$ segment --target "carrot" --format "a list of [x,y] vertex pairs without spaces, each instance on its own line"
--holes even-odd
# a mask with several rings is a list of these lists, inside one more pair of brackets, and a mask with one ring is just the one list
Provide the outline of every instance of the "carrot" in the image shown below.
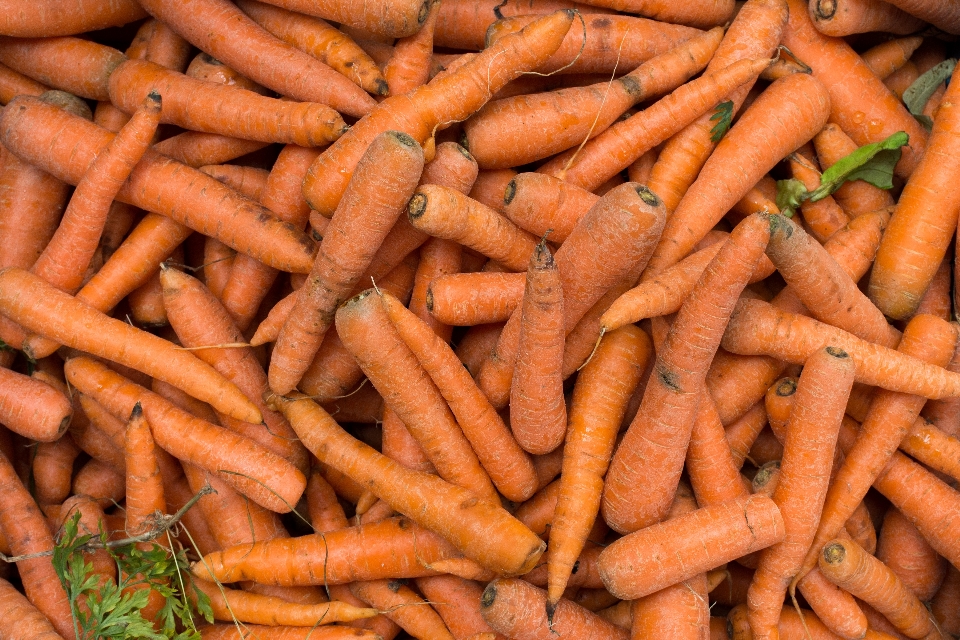
[[739,472],[741,464],[734,457],[712,399],[705,392],[701,392],[697,414],[691,433],[690,445],[686,455],[686,463],[693,491],[699,505],[704,506],[737,498],[749,493],[747,485]]
[[519,579],[499,578],[487,585],[480,600],[480,609],[484,619],[494,630],[516,640],[528,640],[553,637],[554,633],[564,637],[625,639],[629,636],[626,631],[615,626],[580,606],[566,599],[560,600],[553,614],[552,620],[548,620],[545,604],[546,592]]
[[548,606],[555,607],[566,585],[575,561],[583,548],[585,539],[593,525],[599,510],[603,476],[606,471],[613,448],[615,436],[628,400],[651,354],[651,346],[647,334],[635,327],[627,327],[610,334],[599,346],[597,352],[578,377],[571,409],[556,510],[551,529],[551,541],[548,559]]
[[424,325],[416,321],[392,295],[384,294],[382,298],[386,313],[397,329],[401,338],[413,352],[446,400],[483,466],[499,490],[511,500],[522,501],[530,497],[536,488],[536,478],[532,464],[489,403],[463,369],[453,353],[438,337],[429,335]]
[[783,517],[786,534],[784,540],[761,553],[757,570],[748,593],[748,617],[755,637],[775,636],[783,599],[791,580],[800,568],[814,536],[830,478],[830,468],[846,400],[853,382],[854,367],[850,357],[843,350],[827,347],[808,358],[798,383],[794,409],[790,415],[778,481],[773,497]]
[[43,442],[54,442],[67,430],[73,414],[73,408],[69,399],[62,393],[50,385],[6,368],[0,367],[0,422],[13,431],[31,439]]
[[230,164],[220,164],[218,165],[207,165],[200,167],[201,171],[243,194],[252,200],[259,201],[264,190],[269,173],[266,169]]
[[363,600],[383,611],[385,615],[414,637],[421,638],[436,638],[440,640],[453,640],[453,636],[446,627],[439,615],[421,598],[400,580],[377,580],[376,581],[356,582],[351,585],[352,592]]
[[503,213],[505,212],[505,194],[512,179],[519,174],[513,169],[502,169],[500,170],[492,170],[478,171],[475,181],[467,195],[471,198]]
[[853,541],[837,539],[825,546],[817,559],[822,573],[839,586],[869,603],[890,620],[899,631],[912,638],[938,637],[926,608],[881,561],[868,554]]
[[397,40],[393,54],[384,67],[384,76],[388,84],[390,95],[401,95],[409,92],[426,83],[430,78],[429,64],[433,50],[433,37],[439,9],[439,2],[430,2],[428,6],[427,16],[416,33]]
[[111,203],[132,169],[150,144],[159,122],[161,105],[159,94],[150,93],[131,119],[91,165],[78,184],[56,232],[30,271],[67,293],[74,293],[79,289],[92,256],[98,245],[100,232],[105,222]]
[[914,52],[923,43],[923,38],[919,36],[894,39],[881,43],[862,53],[861,56],[877,77],[885,79],[906,64]]
[[[255,404],[264,419],[260,428],[252,431],[244,425],[243,432],[265,448],[286,459],[304,473],[308,467],[307,452],[297,441],[296,434],[281,415],[268,409],[261,398],[268,387],[265,372],[250,350],[233,348],[223,349],[210,348],[193,351],[199,358],[213,367],[234,384]],[[198,280],[178,270],[163,267],[161,274],[164,304],[174,330],[186,347],[203,347],[220,344],[236,344],[244,342],[243,336],[233,323],[222,306]],[[236,430],[230,418],[221,416],[225,427]]]
[[[858,180],[843,183],[832,196],[848,215],[854,217],[892,205],[893,199],[889,192],[862,181]],[[836,124],[828,123],[814,139],[817,155],[820,160],[822,168],[827,169],[841,159],[856,150],[857,146]]]
[[809,13],[815,27],[822,33],[829,36],[839,37],[875,31],[883,31],[902,35],[914,33],[923,27],[923,21],[910,15],[887,2],[873,2],[861,0],[810,0]]
[[[483,618],[480,609],[480,603],[484,587],[476,582],[449,575],[439,575],[419,578],[415,581],[417,587],[441,617],[449,630],[459,640],[464,640],[477,634],[492,632],[492,629]],[[488,640],[504,640],[503,636],[498,635]]]
[[[722,37],[722,29],[716,28],[682,43],[676,48],[660,54],[618,79],[585,87],[564,89],[544,94],[522,95],[489,103],[464,124],[464,133],[468,147],[483,169],[495,169],[523,165],[565,150],[601,133],[631,107],[651,97],[673,90],[706,66]],[[506,149],[503,140],[516,140],[515,144]]]
[[[605,331],[610,331],[629,323],[636,322],[649,317],[655,317],[677,312],[694,287],[698,278],[723,245],[727,238],[723,238],[718,242],[696,252],[666,270],[655,278],[641,283],[618,298],[603,315],[600,320],[601,326]],[[760,264],[749,279],[751,283],[765,278],[773,272],[774,266],[765,258],[761,258]]]
[[10,635],[10,637],[35,638],[39,640],[61,640],[63,636],[59,634],[46,616],[36,607],[15,587],[6,580],[0,578],[0,611],[6,620],[4,633]]
[[755,80],[760,71],[771,62],[767,59],[738,61],[726,68],[710,73],[683,85],[642,112],[615,124],[579,149],[570,150],[551,160],[537,170],[542,173],[555,176],[588,190],[594,190],[616,174],[626,168],[639,157],[683,128],[714,107],[730,92],[745,83]]
[[338,214],[328,228],[306,287],[300,290],[293,308],[278,337],[269,368],[270,388],[276,392],[285,393],[296,387],[317,351],[327,330],[333,324],[335,308],[346,299],[364,272],[412,193],[423,167],[423,155],[419,145],[407,135],[395,132],[387,132],[378,137],[366,152],[337,210]]
[[221,473],[221,477],[262,506],[282,513],[291,509],[305,487],[305,478],[293,465],[252,442],[182,411],[157,395],[130,382],[95,361],[85,358],[72,358],[64,367],[71,383],[82,392],[91,395],[114,414],[129,414],[136,402],[140,401],[156,442],[161,447],[183,460]]
[[0,65],[0,104],[6,104],[16,96],[21,94],[38,96],[47,91],[48,87],[25,76],[4,65]]
[[960,28],[960,15],[955,8],[949,5],[945,6],[925,0],[894,0],[890,2],[904,11],[949,33],[956,33]]
[[955,478],[960,474],[960,465],[955,463],[956,457],[960,444],[955,436],[952,437],[922,417],[913,423],[904,439],[900,444],[901,450],[930,468]]
[[960,570],[948,565],[947,575],[931,603],[931,610],[941,630],[946,633],[955,634],[960,627],[960,609],[956,606],[960,599]]
[[757,495],[700,509],[627,535],[610,544],[600,555],[599,568],[605,585],[612,594],[625,599],[636,599],[709,570],[741,556],[779,542],[784,536],[783,521],[773,502],[764,496]]
[[[145,372],[198,395],[230,415],[258,423],[261,419],[259,411],[236,388],[191,355],[176,350],[172,344],[108,317],[64,294],[24,271],[13,268],[0,270],[0,306],[4,314],[15,319],[27,328],[76,348],[86,349],[90,353],[111,359]],[[65,309],[72,309],[75,319],[69,320],[61,315]],[[109,345],[101,341],[102,335],[112,335]],[[58,309],[52,312],[53,304]]]
[[[380,132],[390,129],[406,132],[422,144],[432,137],[436,128],[442,123],[462,121],[483,105],[495,91],[523,72],[536,66],[555,51],[574,18],[571,11],[555,13],[540,19],[520,33],[501,40],[453,73],[424,85],[408,95],[388,98],[323,153],[311,167],[304,181],[304,194],[312,208],[328,216],[334,211],[365,149]],[[460,99],[450,101],[449,96],[455,91]]]
[[[848,224],[851,219],[830,195],[816,202],[808,200],[799,205],[803,220],[810,232],[821,244],[827,241],[834,233]],[[789,156],[789,163],[794,179],[799,180],[809,192],[821,186],[820,172],[813,154],[813,149],[808,143]]]
[[155,150],[172,159],[191,167],[198,167],[211,164],[222,164],[267,147],[269,143],[245,140],[209,133],[188,131],[166,139],[155,145]]
[[154,443],[149,426],[143,416],[141,407],[138,402],[134,408],[127,426],[125,439],[126,479],[127,498],[126,507],[126,530],[131,535],[137,535],[146,531],[153,525],[155,515],[166,513],[166,502],[164,498],[162,481],[154,453]]
[[510,392],[511,429],[520,446],[533,454],[545,454],[557,448],[564,441],[567,419],[561,371],[563,356],[563,293],[558,270],[544,239],[535,248],[530,259],[521,311],[516,365]]
[[[167,99],[162,116],[163,121],[189,129],[266,142],[279,142],[297,144],[304,146],[318,146],[331,142],[341,135],[347,128],[339,114],[325,104],[282,101],[249,93],[238,87],[203,82],[164,68],[151,62],[135,60],[129,60],[117,66],[110,78],[110,98],[120,109],[129,112],[152,91],[157,91]],[[218,104],[215,115],[198,96],[204,96]]]
[[444,324],[458,326],[471,326],[506,321],[519,305],[523,295],[525,276],[521,273],[494,273],[478,272],[441,275],[433,279],[429,284],[426,295],[427,308],[433,317]]
[[47,38],[16,39],[3,36],[0,40],[0,62],[33,79],[51,87],[64,90],[81,97],[108,101],[107,80],[111,73],[126,58],[120,51],[88,40],[66,36]]
[[[276,400],[306,445],[325,462],[349,471],[351,476],[363,482],[377,495],[402,513],[410,512],[422,525],[444,532],[466,556],[491,569],[507,574],[524,573],[534,565],[542,552],[543,545],[531,532],[495,505],[484,500],[468,500],[470,493],[438,478],[406,470],[390,460],[374,454],[372,450],[345,435],[324,412],[307,400],[289,400],[278,397]],[[497,521],[497,534],[478,535],[473,533],[484,519]],[[464,501],[455,515],[445,515],[442,503],[452,499]],[[434,497],[414,509],[411,500],[419,502],[428,490]],[[343,446],[333,449],[331,439],[339,441]],[[420,487],[414,494],[409,493],[408,486]],[[320,437],[326,442],[321,450]],[[339,448],[343,453],[334,454]]]
[[[812,77],[804,74],[793,74],[773,83],[743,115],[719,144],[668,221],[659,245],[648,266],[648,274],[654,275],[682,259],[727,210],[768,170],[774,166],[784,155],[815,135],[826,123],[830,101],[822,84]],[[775,149],[770,147],[771,141],[765,142],[774,133]],[[731,167],[741,167],[732,177]]]
[[843,40],[826,36],[817,31],[807,13],[805,0],[787,0],[790,10],[788,27],[784,34],[783,44],[813,69],[813,76],[823,84],[829,94],[830,120],[837,124],[860,146],[881,140],[898,131],[906,131],[910,141],[896,167],[897,176],[908,177],[916,167],[925,147],[927,135],[905,108],[870,70],[863,61]]
[[374,101],[357,86],[318,60],[269,34],[234,5],[216,0],[206,0],[200,5],[190,8],[161,0],[150,0],[144,8],[156,18],[168,24],[192,44],[256,82],[281,94],[299,100],[327,104],[337,110],[354,117],[366,115],[374,105]]
[[766,218],[758,214],[741,223],[701,277],[670,330],[663,349],[658,352],[654,373],[647,386],[639,411],[614,455],[605,481],[602,511],[607,523],[620,532],[634,531],[659,520],[668,508],[682,468],[705,375],[734,305],[769,238],[770,224]]
[[33,477],[36,484],[36,496],[38,504],[61,504],[69,495],[70,486],[73,472],[73,464],[80,451],[70,434],[65,434],[55,441],[50,443],[40,443],[37,447],[32,466]]
[[[314,249],[312,242],[298,230],[277,220],[265,210],[212,179],[148,150],[119,193],[118,199],[167,215],[201,233],[213,236],[239,251],[245,251],[276,268],[308,272]],[[21,153],[31,161],[73,183],[77,182],[96,154],[109,143],[113,135],[34,98],[18,97],[13,101],[17,108],[4,110],[0,123],[2,142],[8,149]],[[50,137],[53,127],[60,131],[56,137]],[[13,135],[18,143],[11,145]],[[37,118],[47,124],[38,124]]]
[[241,629],[235,622],[234,624],[226,624],[204,625],[199,628],[204,639],[209,640],[376,640],[383,637],[371,631],[336,625],[314,626],[308,627],[268,626],[244,624]]
[[286,10],[272,4],[267,4],[253,0],[240,0],[237,4],[243,11],[268,32],[287,43],[317,58],[373,95],[386,95],[388,88],[381,72],[371,58],[349,37],[323,20]]
[[[43,515],[31,496],[21,482],[7,457],[0,454],[0,490],[5,506],[0,512],[0,527],[14,555],[51,551],[54,546],[54,541]],[[49,555],[17,562],[18,571],[27,598],[50,622],[61,636],[69,639],[75,637],[70,604],[55,572]]]
[[[555,259],[560,272],[564,298],[564,330],[569,334],[591,307],[628,274],[642,270],[662,227],[665,214],[660,199],[645,187],[629,183],[613,189],[585,214],[572,233],[557,252]],[[520,315],[515,312],[501,334],[496,350],[483,363],[478,379],[481,388],[496,408],[506,406],[515,363]]]
[[911,592],[922,602],[930,601],[939,589],[947,573],[947,562],[926,542],[913,524],[895,508],[890,508],[885,514],[876,552],[876,557],[890,568]]

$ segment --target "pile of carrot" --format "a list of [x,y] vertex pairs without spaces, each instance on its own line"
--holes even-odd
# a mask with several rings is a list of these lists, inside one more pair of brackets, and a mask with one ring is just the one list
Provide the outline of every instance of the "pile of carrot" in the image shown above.
[[[960,332],[956,319],[960,195],[960,82],[950,82],[960,25],[960,5],[942,0],[367,0],[76,0],[0,0],[0,554],[0,638],[82,638],[75,614],[90,603],[70,602],[49,555],[76,513],[83,531],[187,553],[190,598],[209,597],[213,623],[196,616],[201,638],[635,639],[928,639],[960,637]],[[104,550],[84,552],[100,585],[118,580],[117,567]],[[169,604],[154,590],[141,613],[150,622]],[[210,487],[177,522],[163,521]]]

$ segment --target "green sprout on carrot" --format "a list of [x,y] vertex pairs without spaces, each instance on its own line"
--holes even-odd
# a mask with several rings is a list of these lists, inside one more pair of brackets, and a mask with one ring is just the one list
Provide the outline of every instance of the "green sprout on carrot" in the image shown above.
[[900,159],[903,147],[910,141],[907,133],[900,131],[879,142],[864,145],[838,161],[821,174],[820,186],[809,192],[804,184],[796,179],[781,180],[777,181],[776,203],[782,214],[792,217],[796,209],[805,202],[816,202],[832,194],[847,181],[862,180],[881,189],[890,189],[894,186],[892,179],[895,166]]

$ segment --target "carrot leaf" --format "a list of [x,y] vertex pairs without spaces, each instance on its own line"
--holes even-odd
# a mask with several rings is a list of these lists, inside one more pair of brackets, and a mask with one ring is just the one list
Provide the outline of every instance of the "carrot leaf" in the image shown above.
[[957,63],[957,59],[951,58],[936,65],[917,78],[903,94],[903,101],[910,111],[928,130],[932,130],[932,119],[922,113],[927,102],[940,85],[951,76]]
[[711,128],[711,140],[715,143],[720,141],[731,126],[733,114],[733,102],[730,100],[718,104],[710,120],[718,122]]
[[800,180],[795,179],[777,180],[777,187],[776,202],[781,214],[787,217],[792,217],[796,210],[809,195],[804,185]]
[[862,146],[827,169],[821,176],[821,185],[810,194],[809,198],[813,203],[833,193],[847,181],[862,180],[881,189],[889,189],[893,187],[892,179],[894,168],[901,156],[901,148],[909,142],[909,135],[902,131],[893,134],[884,140]]

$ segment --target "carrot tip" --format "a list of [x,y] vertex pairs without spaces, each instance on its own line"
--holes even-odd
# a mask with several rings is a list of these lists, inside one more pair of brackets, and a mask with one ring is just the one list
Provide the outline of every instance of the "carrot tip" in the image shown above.
[[634,188],[643,202],[650,206],[656,207],[660,205],[661,199],[652,191],[644,185],[638,185]]
[[140,401],[137,401],[132,410],[130,416],[130,420],[138,419],[138,418],[142,417],[143,413],[142,408]]
[[824,547],[822,552],[825,561],[829,564],[833,565],[842,563],[846,555],[846,551],[843,545],[838,543],[831,543]]
[[504,204],[509,205],[515,197],[516,193],[516,184],[515,180],[511,180],[508,184],[505,189],[504,196]]
[[841,348],[831,346],[827,346],[825,350],[830,355],[837,358],[848,358],[849,354]]
[[408,205],[408,217],[415,220],[424,214],[427,206],[427,196],[422,193],[416,193],[411,199]]
[[488,608],[493,605],[496,599],[496,582],[491,582],[485,589],[482,594],[480,603],[482,608]]

